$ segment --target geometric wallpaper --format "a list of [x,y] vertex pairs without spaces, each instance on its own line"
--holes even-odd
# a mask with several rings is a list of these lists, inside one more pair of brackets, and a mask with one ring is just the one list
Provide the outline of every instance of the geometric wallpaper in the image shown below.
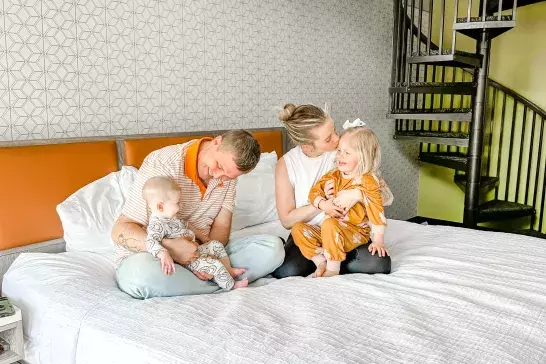
[[0,143],[22,140],[137,134],[280,126],[276,116],[278,107],[286,103],[312,103],[321,106],[328,102],[330,112],[338,126],[348,119],[360,118],[368,122],[380,138],[384,156],[383,171],[395,196],[395,203],[387,210],[392,217],[405,218],[416,214],[418,170],[415,161],[416,147],[392,140],[394,121],[386,119],[390,70],[392,19],[392,2],[388,0],[193,0],[0,0]]

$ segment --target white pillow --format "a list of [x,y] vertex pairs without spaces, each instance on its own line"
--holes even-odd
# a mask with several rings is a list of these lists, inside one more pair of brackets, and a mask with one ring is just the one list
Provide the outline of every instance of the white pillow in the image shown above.
[[114,223],[121,213],[127,195],[137,173],[137,168],[124,165],[120,171],[113,172],[85,186],[70,196],[64,201],[58,205],[56,209],[62,223],[67,251],[83,251],[94,252],[114,257],[115,253],[114,243],[111,239],[111,233]]
[[274,173],[277,160],[277,155],[275,151],[270,153],[262,153],[258,164],[250,173],[240,176],[237,183],[236,194],[235,209],[233,217],[231,230],[232,232],[240,230],[246,227],[268,222],[273,221],[278,219],[276,208],[275,197]]

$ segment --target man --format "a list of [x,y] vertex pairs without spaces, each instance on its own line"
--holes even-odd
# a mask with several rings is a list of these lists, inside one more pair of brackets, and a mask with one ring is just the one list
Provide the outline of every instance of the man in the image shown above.
[[[236,177],[253,170],[260,158],[260,145],[251,134],[243,130],[231,130],[215,138],[205,138],[167,147],[154,151],[147,156],[139,170],[120,217],[113,227],[112,237],[118,248],[117,282],[121,290],[136,298],[143,298],[209,293],[216,291],[218,286],[208,281],[213,276],[202,273],[193,273],[178,264],[172,275],[164,275],[159,261],[146,251],[146,228],[150,214],[142,195],[142,187],[149,178],[162,175],[172,177],[180,187],[182,192],[178,217],[191,225],[195,231],[197,237],[204,237],[224,243],[233,267],[246,268],[246,272],[241,278],[247,277],[250,282],[269,274],[283,263],[284,251],[282,241],[278,237],[266,235],[253,236],[231,240],[228,244],[235,199]],[[197,243],[181,238],[163,239],[162,245],[177,263],[186,264],[198,256]]]

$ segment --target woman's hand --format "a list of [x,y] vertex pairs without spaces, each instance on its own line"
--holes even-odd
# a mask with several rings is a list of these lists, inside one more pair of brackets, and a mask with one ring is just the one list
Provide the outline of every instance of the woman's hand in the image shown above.
[[333,203],[333,199],[329,199],[327,200],[322,200],[318,205],[319,209],[320,209],[325,212],[328,216],[335,218],[339,218],[344,216],[343,212],[343,208],[337,206]]
[[338,192],[337,196],[333,199],[333,203],[337,206],[343,209],[344,216],[354,205],[362,200],[362,193],[357,189],[351,189],[349,190],[343,190]]

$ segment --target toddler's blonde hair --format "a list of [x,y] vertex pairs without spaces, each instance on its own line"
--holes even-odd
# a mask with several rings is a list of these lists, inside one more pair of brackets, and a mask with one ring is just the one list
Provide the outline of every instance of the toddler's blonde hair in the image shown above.
[[310,104],[301,105],[296,107],[294,104],[285,104],[283,110],[279,111],[278,118],[283,124],[291,141],[296,145],[313,145],[316,138],[312,133],[313,129],[325,123],[328,119],[329,115],[320,108]]
[[346,135],[350,137],[350,146],[356,150],[358,159],[357,170],[360,175],[372,173],[379,178],[381,174],[380,170],[381,160],[381,151],[379,141],[377,137],[370,128],[363,126],[359,126],[344,130],[340,137]]
[[142,195],[144,199],[148,205],[153,204],[159,202],[165,202],[171,198],[174,193],[181,191],[179,186],[177,184],[172,178],[165,176],[156,176],[158,177],[153,177],[147,180],[143,186]]

